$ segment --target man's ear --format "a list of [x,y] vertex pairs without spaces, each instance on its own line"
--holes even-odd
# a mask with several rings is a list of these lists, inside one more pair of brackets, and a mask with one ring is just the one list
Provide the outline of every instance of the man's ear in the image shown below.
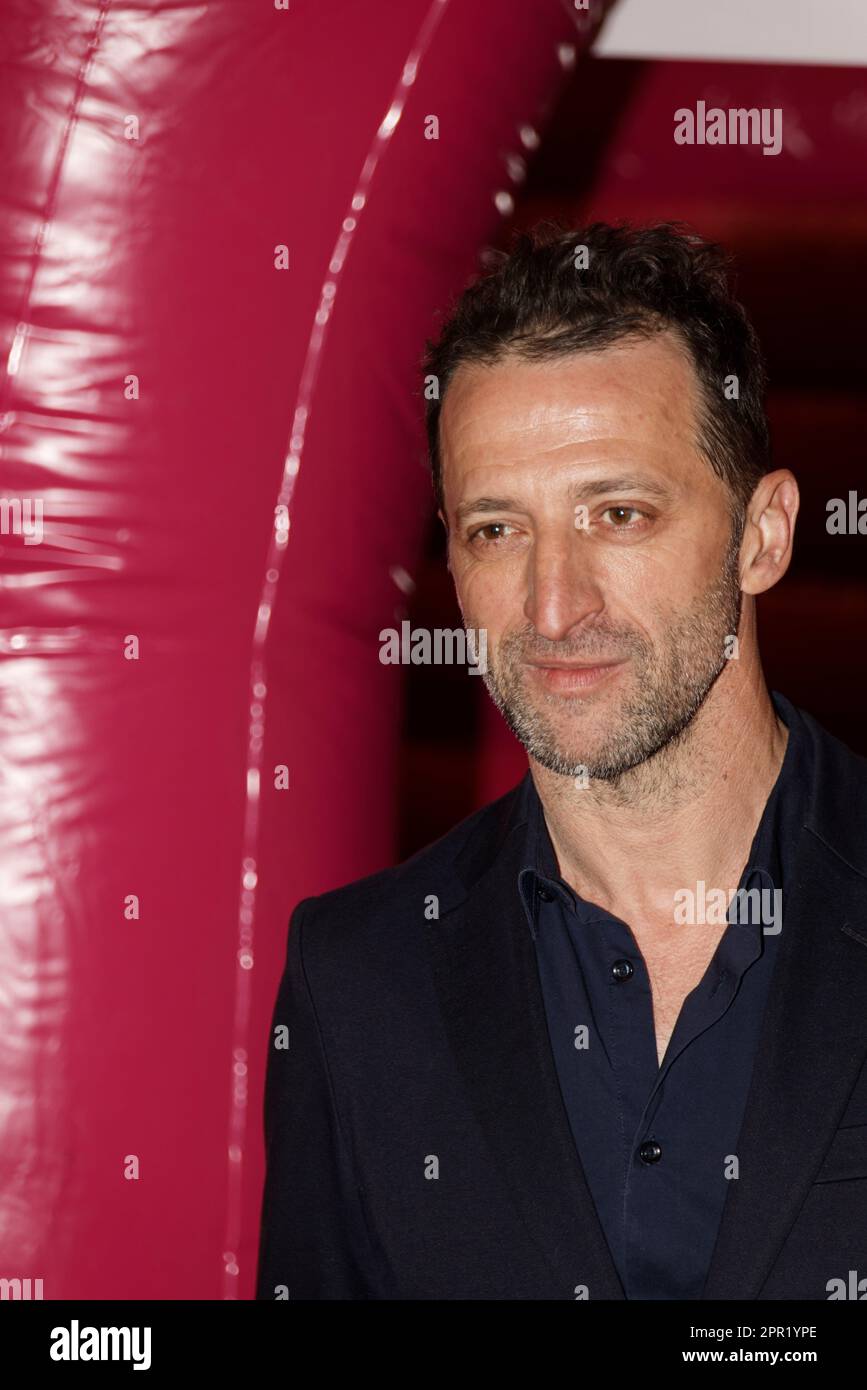
[[794,475],[787,469],[779,469],[762,476],[751,499],[741,554],[742,569],[741,586],[743,591],[754,596],[769,590],[785,575],[791,561],[795,527],[799,506],[799,489]]

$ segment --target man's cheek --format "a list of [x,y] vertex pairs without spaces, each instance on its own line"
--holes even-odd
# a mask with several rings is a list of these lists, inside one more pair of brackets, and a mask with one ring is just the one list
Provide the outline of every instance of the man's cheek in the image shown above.
[[503,626],[504,621],[508,621],[513,609],[521,606],[517,586],[512,576],[507,573],[503,566],[484,570],[480,569],[466,573],[458,587],[463,607],[475,613],[484,625],[497,629]]

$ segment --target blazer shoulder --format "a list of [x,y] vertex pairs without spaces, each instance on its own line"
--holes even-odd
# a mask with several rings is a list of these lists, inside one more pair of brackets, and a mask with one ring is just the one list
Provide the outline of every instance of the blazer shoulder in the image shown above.
[[441,910],[465,894],[457,863],[468,849],[494,842],[515,811],[523,784],[523,780],[507,793],[472,813],[443,835],[397,865],[383,869],[339,887],[303,899],[293,912],[293,920],[303,918],[310,930],[319,935],[326,923],[336,930],[355,930],[365,923],[389,921],[402,912],[408,899],[435,893],[441,899]]
[[867,759],[830,731],[808,712],[786,701],[789,718],[799,718],[812,761],[812,789],[805,816],[805,827],[859,875],[867,877]]

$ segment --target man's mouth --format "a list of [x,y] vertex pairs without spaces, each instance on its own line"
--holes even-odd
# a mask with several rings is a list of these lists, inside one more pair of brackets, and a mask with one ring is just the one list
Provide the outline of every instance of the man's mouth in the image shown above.
[[550,691],[563,693],[578,692],[592,689],[614,676],[626,663],[620,660],[583,662],[547,659],[526,663],[536,674],[537,681]]

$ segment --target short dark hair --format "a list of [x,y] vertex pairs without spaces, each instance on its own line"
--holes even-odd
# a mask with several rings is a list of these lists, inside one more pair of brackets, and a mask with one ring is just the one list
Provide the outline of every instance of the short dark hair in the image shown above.
[[[514,236],[509,249],[492,252],[487,269],[466,288],[453,305],[437,341],[427,340],[423,367],[424,377],[438,380],[436,398],[426,400],[426,425],[430,462],[438,505],[444,510],[439,431],[441,409],[449,381],[462,363],[494,364],[510,354],[532,360],[606,348],[618,342],[674,329],[689,352],[700,386],[699,449],[729,490],[733,517],[741,534],[746,505],[759,480],[770,468],[770,438],[764,407],[766,371],[758,339],[742,305],[734,298],[730,283],[731,259],[723,249],[678,222],[664,222],[641,226],[595,222],[575,230],[549,220]],[[725,377],[737,377],[737,399],[724,396]]]

